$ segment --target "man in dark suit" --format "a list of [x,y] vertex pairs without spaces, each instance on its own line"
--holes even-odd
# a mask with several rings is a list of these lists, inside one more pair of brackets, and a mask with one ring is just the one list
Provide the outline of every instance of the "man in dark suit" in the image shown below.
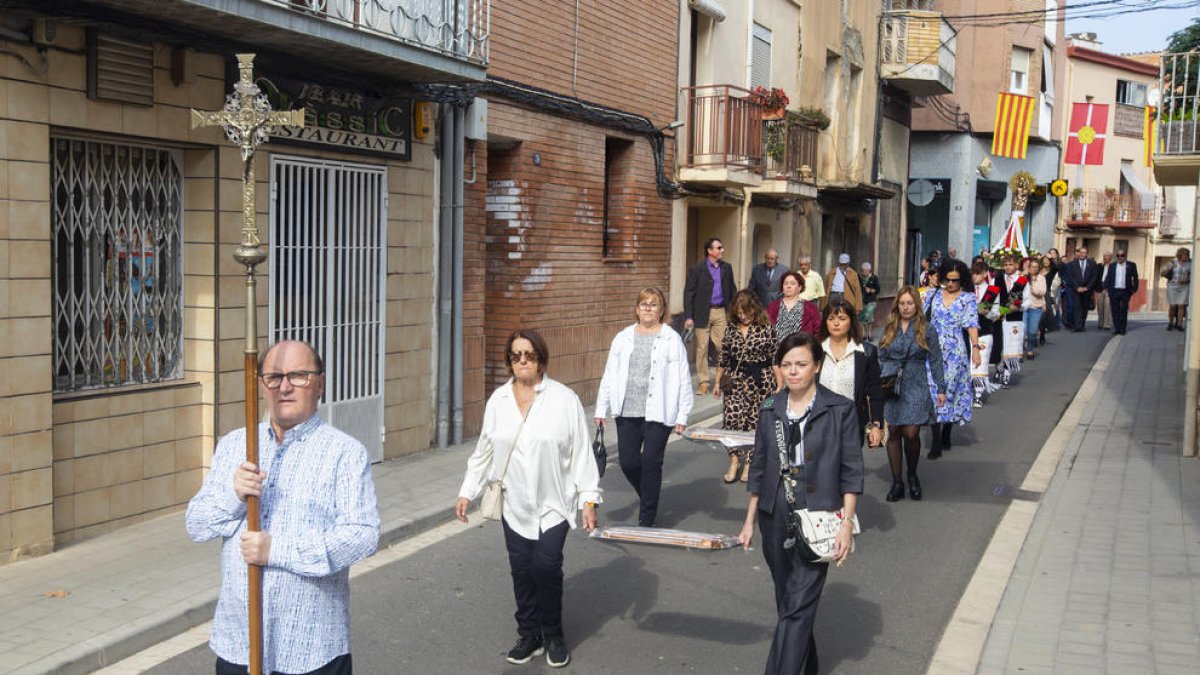
[[1139,285],[1139,279],[1136,263],[1127,260],[1127,252],[1119,249],[1116,253],[1116,261],[1107,267],[1102,284],[1109,297],[1114,334],[1121,335],[1126,334],[1126,329],[1130,298],[1137,292]]
[[1098,265],[1088,257],[1088,250],[1086,246],[1081,246],[1075,249],[1075,260],[1060,264],[1060,271],[1073,308],[1073,332],[1084,332],[1088,312],[1092,307],[1092,295],[1100,282],[1100,273]]
[[710,386],[708,362],[708,345],[710,336],[719,353],[727,326],[726,306],[733,301],[736,290],[731,266],[723,261],[724,249],[722,242],[716,238],[710,238],[705,243],[706,257],[688,269],[684,290],[684,300],[685,330],[695,328],[695,355],[700,394],[708,393]]
[[782,295],[781,288],[781,281],[783,276],[790,271],[787,266],[778,263],[779,257],[777,251],[773,248],[768,250],[764,256],[764,262],[754,266],[752,270],[748,288],[755,293],[764,308]]

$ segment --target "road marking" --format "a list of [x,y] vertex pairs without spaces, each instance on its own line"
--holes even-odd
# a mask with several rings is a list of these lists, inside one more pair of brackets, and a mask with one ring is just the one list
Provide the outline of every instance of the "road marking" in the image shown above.
[[[937,646],[926,675],[954,675],[977,672],[985,644],[997,611],[1039,506],[1039,502],[1013,498],[986,549]],[[1065,450],[1113,357],[1121,341],[1119,336],[1110,340],[1061,419],[1043,445],[1019,489],[1027,493],[1041,494],[1046,491]]]
[[[94,675],[139,675],[181,654],[204,644],[208,641],[211,631],[211,620],[95,672]],[[454,536],[470,531],[478,520],[477,515],[469,526],[453,521],[401,540],[352,567],[350,579],[403,559]]]

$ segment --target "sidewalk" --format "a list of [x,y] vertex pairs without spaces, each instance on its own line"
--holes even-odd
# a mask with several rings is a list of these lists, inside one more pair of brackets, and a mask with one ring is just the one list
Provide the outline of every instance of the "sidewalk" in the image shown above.
[[[1200,460],[1179,457],[1183,419],[1183,333],[1166,332],[1161,322],[1135,324],[1126,337],[1114,339],[1095,372],[1096,389],[1084,406],[1037,510],[989,629],[978,673],[1195,673],[1200,653]],[[1136,323],[1151,318],[1144,315],[1131,317]]]
[[[49,555],[0,567],[0,672],[16,675],[89,673],[211,619],[220,583],[218,543],[194,544],[185,534],[182,511],[64,548]],[[377,464],[373,469],[381,521],[380,549],[450,520],[468,455],[474,450],[474,441],[442,450],[431,450]],[[698,398],[691,417],[693,424],[720,412],[720,402],[712,397]],[[610,464],[616,462],[615,434],[608,434]]]

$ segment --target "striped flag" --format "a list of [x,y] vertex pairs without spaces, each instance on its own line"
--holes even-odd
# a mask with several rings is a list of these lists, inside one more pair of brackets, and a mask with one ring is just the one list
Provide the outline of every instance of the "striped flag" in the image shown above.
[[1153,157],[1157,143],[1156,134],[1157,126],[1155,123],[1154,115],[1155,108],[1151,106],[1146,106],[1144,113],[1144,120],[1143,133],[1144,145],[1143,156],[1144,166],[1149,167],[1153,167]]
[[1000,93],[998,98],[992,147],[991,153],[996,156],[1017,159],[1026,159],[1029,134],[1035,99],[1029,96],[1007,93]]

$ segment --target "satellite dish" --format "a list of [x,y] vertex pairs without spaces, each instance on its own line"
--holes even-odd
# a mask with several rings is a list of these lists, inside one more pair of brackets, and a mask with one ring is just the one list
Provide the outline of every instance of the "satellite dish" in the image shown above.
[[932,182],[925,179],[917,179],[910,183],[908,189],[908,199],[911,204],[915,206],[925,206],[931,203],[935,196],[935,188]]
[[1150,90],[1147,94],[1147,104],[1152,107],[1157,107],[1161,99],[1161,93],[1159,89],[1155,88]]

